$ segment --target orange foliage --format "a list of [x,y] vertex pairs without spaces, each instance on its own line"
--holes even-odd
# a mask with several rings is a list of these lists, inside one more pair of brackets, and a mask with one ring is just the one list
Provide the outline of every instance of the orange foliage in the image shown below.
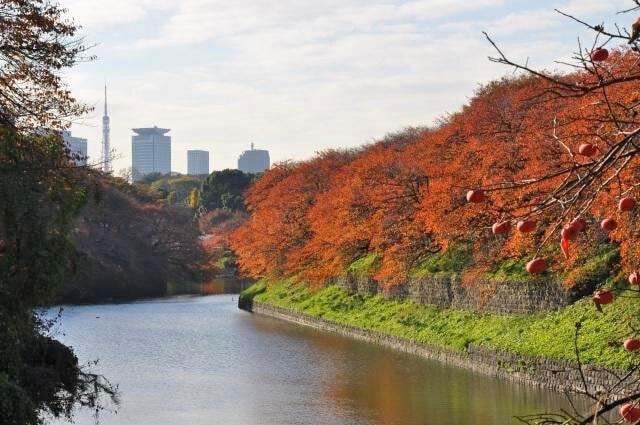
[[[545,239],[558,245],[561,226],[580,216],[588,220],[589,230],[571,241],[573,253],[581,246],[588,252],[594,241],[610,237],[622,242],[622,250],[635,270],[638,266],[638,234],[632,212],[617,212],[617,201],[622,193],[638,198],[636,187],[640,163],[635,156],[623,171],[603,188],[597,183],[575,196],[593,199],[586,210],[559,203],[539,208],[572,170],[583,170],[624,135],[615,131],[616,124],[600,118],[610,113],[608,105],[626,105],[638,101],[639,81],[624,82],[608,88],[609,104],[602,103],[602,92],[593,92],[580,96],[554,96],[552,83],[536,76],[497,80],[480,89],[465,107],[434,129],[409,129],[355,151],[331,151],[322,153],[309,161],[283,163],[270,170],[249,189],[246,202],[251,215],[248,221],[231,235],[231,245],[245,274],[255,277],[272,274],[293,275],[316,284],[323,284],[339,275],[355,260],[371,253],[379,254],[382,261],[375,278],[390,284],[402,281],[409,270],[425,257],[457,240],[473,241],[477,246],[476,264],[483,268],[503,257],[532,257]],[[622,75],[636,65],[640,55],[628,49],[612,52],[605,64],[612,75]],[[507,235],[492,235],[491,224],[504,221],[516,222],[525,217],[537,220],[536,230],[530,233],[511,232]],[[622,225],[608,236],[598,229],[596,223],[609,214]],[[484,187],[488,200],[482,203],[468,203],[465,198],[467,190]],[[580,256],[573,256],[567,263],[556,248],[550,267],[555,270],[574,263]],[[593,83],[593,76],[583,72],[561,77],[565,81],[582,84]],[[583,143],[595,144],[599,152],[592,158],[578,154],[578,148]],[[636,125],[637,119],[621,106],[614,106],[619,116]],[[604,172],[599,182],[605,181],[615,170]]]

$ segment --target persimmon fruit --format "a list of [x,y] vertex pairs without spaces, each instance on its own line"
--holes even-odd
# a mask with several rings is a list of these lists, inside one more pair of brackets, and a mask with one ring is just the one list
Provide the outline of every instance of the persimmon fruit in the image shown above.
[[625,198],[620,199],[618,206],[620,211],[626,212],[632,210],[636,207],[636,203],[635,199],[627,197],[623,197]]
[[573,226],[580,232],[586,229],[587,225],[587,221],[581,218],[578,218],[574,220],[570,223]]
[[640,418],[640,408],[636,407],[633,403],[626,403],[621,406],[619,410],[620,414],[625,421],[632,423],[637,422]]
[[503,222],[494,223],[492,226],[492,232],[497,235],[502,234],[508,233],[511,229],[511,223],[508,221],[501,221]]
[[572,240],[576,237],[579,232],[578,227],[573,225],[574,224],[568,224],[563,227],[561,234],[562,239],[568,240]]
[[597,290],[594,294],[592,298],[597,304],[604,305],[609,304],[613,302],[614,298],[613,294],[608,290]]
[[534,258],[526,264],[526,271],[532,274],[536,274],[541,273],[546,270],[546,261],[542,258]]
[[486,197],[485,192],[479,189],[474,189],[476,190],[469,190],[466,195],[466,198],[468,202],[473,203],[480,203],[485,201]]
[[591,56],[592,61],[597,62],[601,62],[606,60],[609,56],[609,51],[605,48],[596,48],[596,49],[592,51]]
[[591,157],[597,153],[597,149],[596,146],[590,143],[584,143],[579,146],[578,152],[582,155],[587,157]]
[[517,223],[516,227],[519,232],[524,233],[528,233],[533,232],[536,228],[537,224],[535,220],[522,220]]
[[606,218],[601,221],[601,228],[606,231],[612,231],[616,229],[617,227],[617,223],[615,219],[608,217],[610,218]]
[[639,349],[640,349],[640,340],[632,338],[629,338],[624,341],[623,345],[626,351],[635,351]]

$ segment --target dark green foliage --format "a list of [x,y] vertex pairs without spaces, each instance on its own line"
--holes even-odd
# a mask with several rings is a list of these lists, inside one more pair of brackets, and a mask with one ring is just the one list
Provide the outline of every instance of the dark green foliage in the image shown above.
[[[46,411],[56,416],[69,415],[74,404],[86,401],[91,406],[97,399],[87,400],[83,382],[87,376],[80,369],[71,349],[46,336],[49,324],[42,321],[34,310],[49,304],[65,278],[75,270],[75,251],[70,238],[73,220],[94,190],[88,178],[70,163],[61,140],[55,136],[35,137],[20,136],[8,129],[0,129],[0,237],[3,247],[0,257],[0,389],[0,418],[19,424],[38,424],[38,412]],[[90,392],[102,388],[109,389],[100,382]]]
[[143,203],[148,203],[157,201],[162,198],[162,194],[152,190],[147,185],[134,184],[130,184],[129,181],[123,178],[106,175],[101,175],[101,182],[104,186],[114,188],[132,197],[137,201]]
[[157,179],[150,184],[150,189],[161,193],[165,193],[169,204],[174,205],[187,206],[188,204],[189,196],[193,189],[198,189],[201,187],[203,179],[199,177],[181,175],[183,176],[164,177]]
[[423,277],[429,275],[434,275],[439,274],[450,275],[461,274],[472,258],[472,247],[470,243],[458,242],[450,245],[447,249],[431,255],[424,260],[414,269],[412,273],[414,277]]
[[587,259],[583,264],[568,272],[565,281],[570,288],[573,299],[577,299],[592,293],[594,289],[600,286],[605,282],[615,280],[620,268],[620,250],[618,246],[613,244],[601,244],[597,253]]
[[[149,185],[162,178],[165,177],[162,173],[158,172],[153,172],[146,174],[134,183],[145,185]],[[169,177],[168,174],[167,177]]]
[[0,373],[0,414],[2,414],[3,424],[9,425],[38,424],[38,417],[37,408],[25,390],[8,379],[7,375]]
[[24,311],[48,303],[62,279],[74,269],[74,248],[69,238],[72,220],[85,203],[90,189],[80,173],[70,166],[61,142],[53,137],[40,137],[32,139],[15,135],[6,130],[0,130],[0,238],[6,241],[6,251],[0,261],[0,304],[9,310]]
[[244,211],[245,209],[243,194],[252,182],[255,177],[251,174],[244,173],[239,170],[226,169],[221,171],[215,171],[209,175],[203,184],[199,202],[199,210],[204,213],[218,209],[222,209],[234,211]]
[[353,261],[355,262],[351,263],[347,269],[347,273],[357,276],[370,276],[379,268],[380,264],[380,255],[372,253]]
[[263,280],[258,282],[241,292],[238,299],[238,307],[245,310],[250,311],[252,310],[253,300],[256,296],[265,292],[266,290],[266,282],[267,281]]
[[[58,295],[58,301],[65,303],[86,303],[119,301],[150,297],[158,297],[166,295],[169,282],[192,282],[201,280],[198,268],[201,252],[198,242],[199,230],[192,211],[182,207],[167,205],[161,202],[141,202],[125,187],[111,185],[111,180],[100,178],[101,188],[101,202],[90,202],[83,208],[75,222],[72,238],[79,257],[79,262],[76,273],[65,281]],[[141,185],[128,185],[135,188]]]

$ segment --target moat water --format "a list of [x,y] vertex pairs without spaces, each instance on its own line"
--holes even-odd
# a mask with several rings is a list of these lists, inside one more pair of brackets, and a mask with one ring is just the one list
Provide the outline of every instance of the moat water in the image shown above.
[[[368,343],[237,310],[237,294],[181,296],[135,303],[65,307],[55,336],[73,347],[82,363],[100,360],[91,370],[103,374],[120,387],[120,406],[111,406],[100,414],[100,423],[107,425],[157,425],[262,424],[266,425],[309,424],[375,424],[494,425],[518,423],[513,416],[569,408],[565,395],[498,380]],[[92,412],[78,411],[75,418],[76,424],[95,424]],[[228,292],[235,288],[218,287],[207,293]]]

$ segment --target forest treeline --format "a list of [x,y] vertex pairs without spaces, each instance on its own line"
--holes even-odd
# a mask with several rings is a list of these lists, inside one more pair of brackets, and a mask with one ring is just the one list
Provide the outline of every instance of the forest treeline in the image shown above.
[[[589,166],[593,160],[579,151],[584,143],[603,153],[608,146],[599,135],[615,124],[597,119],[609,105],[596,101],[601,92],[582,96],[560,96],[553,92],[553,84],[538,76],[529,75],[499,79],[481,87],[459,112],[445,116],[430,128],[410,128],[358,149],[324,151],[307,161],[278,163],[250,187],[245,197],[250,219],[228,236],[242,271],[249,276],[296,276],[299,280],[322,286],[360,262],[368,263],[375,279],[388,285],[401,282],[421,267],[457,247],[452,261],[459,270],[462,261],[465,277],[470,281],[479,273],[501,273],[503,278],[528,278],[524,264],[536,255],[545,257],[549,266],[541,277],[562,280],[568,285],[601,283],[604,277],[591,264],[605,253],[610,259],[611,243],[619,244],[627,267],[634,270],[638,238],[636,212],[617,212],[617,195],[605,189],[596,192],[589,209],[580,215],[587,223],[586,230],[572,239],[568,260],[561,254],[559,230],[552,222],[565,218],[560,204],[553,214],[536,215],[535,198],[561,184],[564,170]],[[606,93],[611,104],[626,104],[638,93],[639,81],[622,82],[610,87]],[[615,176],[627,196],[634,196],[639,162],[635,156],[625,170]],[[614,50],[606,63],[613,75],[623,75],[634,63],[636,56]],[[579,84],[596,77],[586,71],[560,76],[565,82]],[[482,186],[487,199],[480,203],[467,202],[466,193]],[[620,226],[610,233],[598,226],[603,217],[615,217]],[[516,231],[516,222],[525,217],[533,221],[534,231],[525,233]],[[495,235],[491,225],[505,222],[508,231]],[[607,263],[607,271],[614,275],[618,269]],[[509,190],[500,190],[506,183],[513,182]]]
[[[150,175],[139,184],[131,184],[126,179],[108,175],[89,169],[80,169],[85,184],[93,188],[95,196],[89,196],[73,223],[72,239],[76,252],[74,272],[65,280],[57,294],[57,301],[64,303],[106,302],[165,296],[169,292],[188,291],[213,275],[233,271],[233,257],[219,235],[230,231],[246,219],[242,194],[255,176],[236,170],[213,171],[209,176],[161,175]],[[203,234],[209,235],[202,240],[198,238]]]

